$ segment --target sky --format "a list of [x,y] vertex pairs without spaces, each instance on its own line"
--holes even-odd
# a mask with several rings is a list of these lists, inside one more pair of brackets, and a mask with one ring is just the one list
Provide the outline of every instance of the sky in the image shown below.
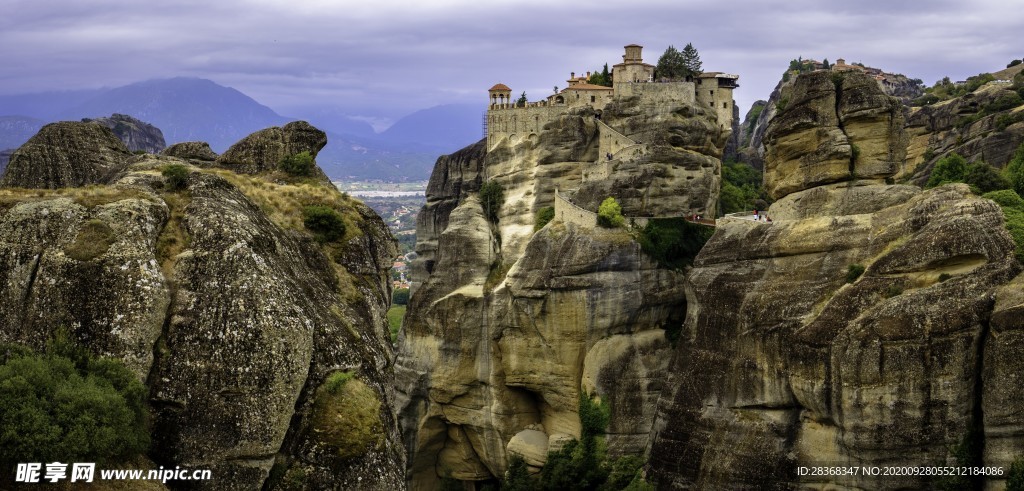
[[136,0],[0,0],[0,95],[67,89],[113,87],[148,79],[186,76],[206,78],[239,90],[283,114],[311,108],[335,110],[372,123],[378,131],[407,113],[441,104],[487,102],[487,89],[499,81],[537,101],[564,86],[571,70],[580,73],[620,62],[624,44],[642,44],[644,60],[653,64],[669,44],[681,49],[688,41],[698,49],[705,70],[739,74],[740,88],[733,93],[742,113],[757,99],[767,99],[790,60],[798,57],[858,62],[932,83],[948,74],[953,80],[1003,68],[1011,60],[1024,57],[1024,46],[1019,39],[1024,0],[965,0],[927,2],[786,0],[569,2],[542,0],[371,0],[218,0],[141,2]]

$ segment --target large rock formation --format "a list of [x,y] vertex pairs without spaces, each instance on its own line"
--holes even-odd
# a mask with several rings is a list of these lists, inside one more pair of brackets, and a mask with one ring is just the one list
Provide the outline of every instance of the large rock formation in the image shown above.
[[219,165],[244,173],[258,173],[276,169],[285,156],[308,152],[315,160],[316,154],[327,144],[327,137],[325,133],[304,121],[294,121],[283,126],[264,129],[250,135],[233,145],[217,159]]
[[45,188],[77,187],[92,184],[103,184],[123,169],[130,154],[125,146],[110,129],[97,123],[77,122],[59,122],[46,125],[34,136],[14,152],[0,182],[0,187]]
[[129,151],[134,152],[158,153],[166,147],[166,143],[163,134],[159,128],[130,116],[116,113],[111,116],[86,120],[106,126],[124,143]]
[[1024,141],[1024,104],[1019,104],[1020,98],[1008,84],[990,83],[975,91],[963,96],[931,105],[910,109],[906,124],[909,141],[905,168],[899,177],[912,178],[913,182],[922,185],[926,183],[936,162],[947,154],[958,153],[970,161],[983,161],[998,168],[1004,167],[1012,158],[1016,150]]
[[[215,480],[198,484],[202,489],[275,489],[299,485],[314,489],[392,489],[402,486],[405,457],[393,412],[391,365],[394,361],[384,315],[391,297],[387,273],[396,249],[385,223],[367,207],[322,184],[275,182],[219,170],[201,170],[175,157],[149,156],[136,159],[106,186],[46,190],[0,189],[0,342],[20,342],[40,349],[59,327],[66,326],[77,341],[93,353],[120,358],[149,385],[153,415],[153,459],[162,466],[211,469]],[[109,155],[108,146],[126,153],[107,128],[91,123],[62,123],[36,137],[17,154],[31,156],[37,188],[69,186],[67,175],[78,176]],[[347,230],[342,238],[322,245],[302,226],[302,209],[309,204],[330,206],[342,215]],[[158,171],[169,164],[185,165],[189,171],[184,190],[170,189]],[[335,427],[335,419],[361,415],[342,430]],[[77,146],[91,142],[83,136],[93,136],[105,145]],[[12,183],[13,166],[3,180]]]
[[[581,392],[597,396],[612,408],[606,447],[611,456],[642,454],[647,446],[663,374],[672,350],[664,329],[681,324],[685,303],[682,272],[662,267],[644,253],[626,230],[593,229],[566,217],[535,231],[536,212],[554,203],[556,190],[592,212],[608,195],[618,198],[626,215],[675,215],[715,209],[722,151],[729,133],[697,104],[630,97],[606,105],[599,120],[589,106],[570,110],[550,120],[537,135],[515,141],[503,138],[488,147],[485,140],[438,160],[427,189],[427,203],[417,218],[417,260],[412,264],[416,283],[400,337],[396,376],[401,425],[409,454],[409,484],[412,489],[435,489],[443,476],[465,481],[493,482],[503,476],[511,455],[521,454],[535,472],[547,460],[547,453],[580,436],[579,405]],[[487,220],[477,192],[486,180],[501,183],[505,197],[494,224]],[[613,138],[623,151],[610,160],[599,149]]]
[[[997,289],[1020,272],[999,206],[971,194],[962,183],[924,191],[912,186],[885,185],[883,179],[897,174],[906,143],[898,104],[868,79],[850,74],[834,81],[826,71],[801,75],[789,89],[787,105],[772,120],[766,133],[766,184],[777,200],[768,211],[773,223],[723,220],[687,275],[687,317],[661,400],[650,455],[650,476],[662,487],[709,489],[761,488],[898,489],[935,487],[941,480],[932,476],[804,475],[797,472],[800,466],[910,466],[969,465],[975,457],[988,466],[1007,466],[1019,449],[1021,420],[1008,401],[1018,395],[1009,381],[1017,367],[1016,342],[1019,285]],[[983,456],[962,455],[956,448],[985,448]]]
[[771,120],[764,137],[767,150],[765,157],[765,185],[769,194],[776,199],[796,191],[819,185],[857,179],[878,179],[895,175],[903,162],[906,144],[903,134],[903,118],[900,104],[880,91],[874,78],[855,72],[842,73],[815,71],[798,77],[794,84],[783,89],[782,98],[787,101],[784,111]]
[[[952,99],[921,107],[903,107],[903,123],[908,141],[905,147],[904,158],[893,178],[923,186],[927,181],[936,162],[950,153],[958,153],[970,161],[982,161],[999,168],[1007,164],[1020,144],[1024,142],[1024,105],[1020,104],[1019,88],[1024,82],[1024,76],[1015,71],[1005,70],[997,73],[997,77],[1014,78],[1014,85],[1008,84],[1006,80],[991,82],[972,92]],[[766,133],[777,114],[794,102],[794,97],[806,97],[802,90],[793,88],[796,81],[804,77],[793,77],[779,82],[757,119],[751,120],[749,113],[741,131],[750,131],[749,135],[742,135],[738,159],[762,169],[766,151]],[[884,94],[897,96],[901,104],[907,104],[922,91],[917,82],[900,75],[887,74],[885,83],[881,84]],[[818,77],[830,76],[835,72],[821,71],[813,73]],[[871,85],[865,79],[860,84]]]
[[721,157],[731,134],[730,130],[720,131],[715,120],[700,105],[638,97],[620,98],[607,106],[602,115],[602,121],[622,135],[643,145],[646,153],[634,158],[615,158],[604,164],[612,166],[607,178],[585,180],[574,197],[576,203],[587,209],[596,211],[601,202],[610,195],[617,198],[626,216],[679,216],[695,214],[710,215],[717,209],[721,169]]
[[161,153],[163,155],[201,162],[211,162],[216,160],[218,156],[211,148],[208,143],[199,141],[192,141],[190,142],[181,142],[173,144],[164,149]]

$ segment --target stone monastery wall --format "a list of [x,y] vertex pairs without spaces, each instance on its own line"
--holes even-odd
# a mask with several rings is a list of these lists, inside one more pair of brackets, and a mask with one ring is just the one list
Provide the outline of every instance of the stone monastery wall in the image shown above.
[[[593,228],[597,227],[597,213],[586,210],[576,205],[564,197],[556,190],[555,195],[554,206],[555,214],[554,219],[566,223],[572,223],[582,227]],[[642,228],[648,224],[649,217],[625,217],[626,222],[629,226]]]
[[554,203],[555,215],[555,219],[565,223],[573,223],[582,227],[593,228],[597,226],[597,214],[586,210],[572,203],[565,198],[556,190]]
[[513,145],[529,138],[536,138],[546,124],[565,112],[567,107],[560,105],[542,105],[538,104],[525,107],[505,107],[497,109],[492,109],[487,112],[487,124],[488,148],[492,147],[504,138],[509,138]]
[[628,97],[637,96],[657,103],[667,101],[689,103],[695,103],[695,84],[691,82],[625,82],[616,84],[615,91],[615,97]]
[[636,145],[638,143],[601,122],[598,124],[599,128],[599,145],[600,159],[605,160],[609,154],[613,156],[625,148]]

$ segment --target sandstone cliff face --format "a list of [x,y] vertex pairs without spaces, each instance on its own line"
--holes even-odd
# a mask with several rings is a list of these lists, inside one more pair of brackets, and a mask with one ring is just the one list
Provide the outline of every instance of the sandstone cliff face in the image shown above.
[[[949,153],[958,153],[970,161],[983,161],[1001,169],[1012,157],[1015,150],[1024,140],[1024,124],[1020,115],[1024,110],[1021,106],[992,110],[999,98],[1012,97],[1014,91],[1008,83],[989,83],[973,93],[931,105],[920,107],[903,106],[903,123],[907,141],[904,159],[892,177],[901,181],[908,181],[920,186],[926,183],[936,162]],[[741,147],[738,152],[738,159],[761,169],[766,156],[766,144],[765,137],[770,125],[782,108],[794,102],[793,98],[808,96],[800,90],[793,94],[793,86],[801,76],[779,83],[755,122],[745,121],[743,127],[752,126],[749,142],[741,137]],[[920,94],[920,86],[902,76],[896,76],[891,84],[885,85],[884,94],[896,96],[902,105]],[[832,72],[815,72],[816,76],[830,76]],[[855,72],[844,72],[851,76]],[[1000,75],[1009,78],[1013,75]]]
[[[272,489],[300,482],[312,489],[373,489],[401,487],[405,457],[393,412],[391,352],[384,314],[391,298],[387,272],[396,248],[385,224],[368,208],[321,184],[270,182],[260,177],[191,167],[185,190],[167,191],[159,171],[165,164],[188,164],[173,156],[136,157],[106,186],[45,191],[0,188],[0,341],[25,343],[39,349],[58,327],[67,327],[80,343],[95,353],[122,359],[149,385],[154,419],[152,456],[159,465],[211,469],[215,480],[200,484],[207,489]],[[349,435],[335,431],[323,438],[325,417],[342,406],[319,389],[330,375],[348,371],[376,436],[342,452],[338,447]],[[328,204],[341,212],[348,229],[341,240],[321,246],[302,228],[301,205],[309,203]],[[53,150],[37,141],[31,148],[37,175],[54,177],[38,186],[67,185],[62,174],[46,170],[72,166],[72,176],[92,159],[75,160],[60,151],[69,145],[57,135],[45,135]],[[92,134],[113,135],[100,125],[73,122]]]
[[124,144],[106,127],[96,123],[74,122],[59,122],[46,125],[34,136],[14,152],[0,182],[0,187],[45,188],[51,189],[104,183],[123,169],[130,154]]
[[[986,113],[982,112],[1003,97],[1012,97],[1016,94],[1008,85],[990,83],[978,90],[964,96],[932,105],[910,109],[906,124],[909,142],[905,168],[899,177],[905,177],[920,185],[926,183],[936,162],[948,153],[958,153],[970,161],[983,161],[998,168],[1004,167],[1011,159],[1018,146],[1024,142],[1024,122],[1020,116],[1024,106]],[[1000,120],[1015,114],[1017,122],[1001,127]]]
[[[612,412],[607,443],[610,455],[641,455],[647,447],[663,374],[672,350],[664,329],[681,324],[685,303],[682,272],[663,268],[647,257],[626,230],[593,229],[557,219],[535,232],[536,210],[553,204],[555,190],[594,212],[603,198],[616,196],[627,215],[679,215],[695,209],[715,209],[722,149],[728,136],[702,108],[686,103],[654,104],[635,97],[608,104],[598,120],[590,107],[573,110],[549,122],[537,136],[514,144],[504,139],[488,149],[486,140],[439,159],[427,189],[427,203],[417,218],[417,259],[413,264],[415,286],[399,340],[396,381],[402,431],[409,453],[408,483],[412,489],[435,489],[446,475],[458,480],[491,482],[503,476],[511,454],[521,454],[535,471],[545,463],[547,452],[580,435],[578,406],[581,390],[609,402]],[[620,138],[640,142],[647,153],[610,161],[599,152],[601,135],[610,129]],[[506,190],[496,225],[486,219],[476,192],[484,181],[497,181]],[[607,168],[606,176],[587,177],[596,168]]]
[[140,151],[154,154],[158,153],[166,147],[166,143],[160,129],[150,124],[127,115],[115,114],[109,117],[96,118],[89,121],[104,125],[112,131],[126,146],[129,151],[134,152]]
[[715,120],[699,105],[662,101],[653,101],[637,97],[619,99],[606,107],[601,118],[608,126],[629,138],[647,145],[646,154],[636,158],[612,160],[608,178],[584,181],[574,197],[577,204],[589,210],[596,211],[601,202],[610,195],[617,198],[626,216],[681,216],[695,214],[710,215],[717,207],[723,150],[730,138],[731,132],[719,130]]
[[[827,74],[800,75],[790,89],[788,105],[771,120],[766,136],[766,183],[777,200],[768,211],[773,223],[722,221],[686,277],[687,317],[660,402],[650,453],[650,477],[662,487],[693,487],[699,489],[772,488],[887,489],[935,487],[937,481],[928,477],[798,476],[796,467],[820,465],[955,465],[951,449],[968,440],[984,442],[984,464],[1008,466],[1018,448],[1020,420],[1008,399],[1019,396],[1006,382],[1016,367],[1020,279],[1001,289],[1020,271],[998,205],[972,195],[964,184],[923,191],[913,186],[885,185],[881,178],[897,173],[906,144],[898,106],[875,86],[848,77],[834,83]],[[863,265],[863,275],[848,275],[850,265]]]
[[899,171],[905,155],[902,108],[897,101],[884,95],[870,76],[852,72],[843,74],[818,71],[799,76],[793,85],[783,88],[782,97],[786,102],[784,111],[772,118],[765,133],[765,185],[769,194],[776,199],[796,191],[819,185],[856,179],[878,179],[893,176]]

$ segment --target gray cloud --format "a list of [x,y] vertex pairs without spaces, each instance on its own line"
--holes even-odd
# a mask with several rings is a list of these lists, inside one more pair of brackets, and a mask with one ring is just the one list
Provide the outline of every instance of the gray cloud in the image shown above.
[[277,109],[319,105],[346,107],[353,114],[379,121],[441,103],[485,101],[487,88],[498,80],[537,99],[564,84],[570,70],[581,72],[619,61],[623,44],[643,43],[647,60],[653,63],[666,46],[691,42],[700,50],[705,68],[740,74],[742,81],[735,98],[744,110],[756,99],[767,97],[789,60],[798,56],[856,61],[932,82],[946,75],[956,79],[999,68],[1024,54],[1014,42],[1022,0],[966,2],[848,2],[739,0],[722,4],[645,0],[622,8],[621,4],[577,3],[448,0],[417,3],[389,0],[360,3],[321,1],[144,2],[105,0],[87,2],[0,0],[0,92],[6,94],[86,87],[114,86],[154,77],[201,76],[234,87]]

